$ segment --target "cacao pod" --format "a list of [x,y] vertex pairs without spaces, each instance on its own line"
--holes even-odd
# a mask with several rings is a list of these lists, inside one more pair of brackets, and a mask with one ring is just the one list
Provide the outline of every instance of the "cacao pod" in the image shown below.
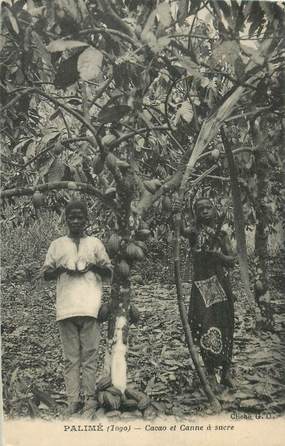
[[111,378],[110,376],[104,376],[100,378],[96,385],[97,385],[97,390],[98,388],[99,393],[104,390],[105,390],[112,385]]
[[128,264],[125,260],[121,260],[119,264],[118,265],[118,269],[120,274],[125,278],[127,278],[128,277],[130,272],[130,268]]
[[110,187],[108,188],[107,188],[104,194],[105,198],[111,199],[115,199],[116,197],[116,189],[114,187]]
[[105,407],[110,409],[111,410],[118,410],[120,406],[121,400],[120,396],[116,395],[117,396],[113,395],[106,390],[105,392],[104,390],[104,403]]
[[117,165],[122,171],[127,169],[131,166],[130,165],[127,161],[121,160],[117,160]]
[[107,248],[108,252],[112,255],[117,254],[120,248],[121,240],[122,240],[121,237],[116,234],[112,234],[110,238],[107,243]]
[[35,209],[37,209],[43,206],[44,202],[44,197],[42,193],[40,191],[36,190],[33,195],[32,198],[32,202]]
[[161,184],[160,180],[156,179],[152,179],[154,180],[149,180],[144,182],[144,185],[147,190],[151,193],[155,193],[157,189],[161,186]]
[[115,136],[111,134],[109,134],[105,135],[102,139],[102,143],[105,145],[109,145],[116,140],[116,137]]
[[77,185],[73,182],[69,181],[71,182],[68,182],[68,186],[67,184],[69,190],[77,190]]
[[172,209],[172,205],[171,200],[168,196],[164,196],[166,197],[163,197],[162,202],[162,209],[166,211],[171,211]]
[[140,318],[140,314],[139,310],[135,306],[131,304],[130,306],[129,313],[129,320],[130,324],[137,324]]
[[151,420],[155,419],[156,418],[158,414],[156,409],[151,405],[148,405],[144,411],[143,410],[143,415],[144,419]]
[[112,410],[110,411],[105,413],[105,416],[108,418],[117,418],[121,416],[121,412],[118,410]]
[[147,247],[145,243],[145,242],[138,240],[137,241],[136,239],[135,244],[140,247],[143,251],[145,251]]
[[135,244],[134,243],[130,243],[127,247],[126,249],[126,253],[127,257],[131,260],[142,260],[144,256],[144,254],[141,248]]
[[122,409],[128,411],[136,410],[138,406],[138,404],[136,400],[134,399],[124,399],[122,403]]
[[143,220],[141,220],[139,224],[139,229],[149,229],[149,227],[147,223]]
[[104,393],[105,393],[104,391],[100,391],[97,396],[97,398],[98,402],[101,407],[104,405]]
[[120,396],[118,397],[122,398],[122,394],[121,390],[114,386],[109,386],[111,387],[108,387],[107,391],[113,395],[116,396]]
[[211,155],[214,160],[217,160],[219,158],[220,154],[220,153],[219,149],[215,148],[217,149],[213,149],[211,152]]
[[61,154],[64,149],[64,146],[60,143],[62,142],[57,141],[59,142],[56,142],[54,147],[53,149],[53,153],[57,155]]
[[125,391],[125,394],[128,399],[133,399],[137,401],[138,403],[145,395],[144,393],[137,390],[129,386],[128,385]]
[[66,264],[66,268],[69,270],[74,271],[76,270],[76,266],[74,261],[72,260],[68,260]]
[[106,158],[106,164],[108,168],[112,170],[113,169],[115,169],[117,165],[118,159],[114,154],[110,153],[109,153]]
[[151,231],[147,229],[140,229],[136,232],[135,237],[139,240],[143,241],[145,240],[151,235]]
[[142,398],[139,400],[138,405],[138,409],[142,411],[143,411],[149,406],[151,402],[150,398],[146,395],[144,394]]
[[101,157],[100,155],[99,155],[95,157],[93,163],[93,170],[96,175],[100,174],[103,170],[104,166],[104,162]]
[[76,266],[78,271],[83,271],[85,270],[87,265],[85,260],[81,258],[77,261],[77,262]]
[[105,303],[100,306],[100,307],[97,318],[98,322],[105,322],[109,320],[110,314],[110,305],[107,303]]

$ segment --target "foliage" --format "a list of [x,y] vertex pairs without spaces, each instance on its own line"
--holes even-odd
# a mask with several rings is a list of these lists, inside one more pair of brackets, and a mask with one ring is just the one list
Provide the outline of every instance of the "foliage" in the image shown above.
[[[194,197],[200,194],[219,196],[227,222],[232,223],[228,215],[233,215],[242,277],[250,296],[244,225],[256,224],[261,233],[268,222],[273,229],[280,208],[279,191],[275,197],[282,175],[281,137],[271,138],[272,133],[281,135],[284,130],[284,105],[281,94],[284,63],[284,45],[282,38],[285,11],[283,4],[268,2],[209,1],[205,4],[202,0],[148,1],[56,0],[52,2],[44,0],[2,2],[1,60],[3,68],[0,74],[2,148],[1,155],[5,168],[1,172],[3,188],[1,195],[5,206],[15,206],[15,197],[32,196],[33,213],[25,201],[19,201],[18,212],[29,214],[30,221],[39,215],[42,207],[47,206],[60,215],[62,207],[71,196],[88,195],[90,206],[95,208],[99,223],[103,223],[106,238],[115,233],[120,236],[121,243],[113,258],[115,266],[113,294],[115,317],[128,314],[130,295],[129,274],[136,261],[144,255],[141,245],[151,235],[167,234],[176,220],[175,266],[179,280],[179,230],[181,211],[172,219],[172,200],[178,190],[182,206],[190,216]],[[260,191],[260,178],[270,167],[270,178],[280,175],[274,183],[275,189]],[[262,137],[259,144],[252,130],[262,114],[273,126],[262,126]],[[262,206],[254,198],[262,195]],[[253,299],[247,301],[249,309],[253,306]],[[260,225],[258,219],[266,220],[266,224]],[[230,185],[234,194],[229,200]],[[127,291],[118,295],[119,287]],[[266,140],[266,152],[261,146]],[[177,289],[182,284],[177,279]],[[225,151],[225,136],[228,143]]]

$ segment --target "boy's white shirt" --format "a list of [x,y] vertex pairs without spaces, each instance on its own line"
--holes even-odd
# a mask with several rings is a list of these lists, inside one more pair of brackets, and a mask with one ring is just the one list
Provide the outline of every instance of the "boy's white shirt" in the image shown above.
[[[102,280],[99,274],[95,274],[92,270],[82,274],[73,276],[66,273],[61,273],[57,280],[56,293],[56,321],[76,316],[90,316],[96,318],[101,304],[102,294]],[[78,261],[95,264],[105,265],[111,267],[111,263],[104,246],[102,242],[95,237],[87,236],[81,238],[78,247],[72,239],[66,235],[53,241],[50,246],[47,253],[43,269],[52,268],[56,268],[60,266],[66,267],[69,269],[75,269]]]

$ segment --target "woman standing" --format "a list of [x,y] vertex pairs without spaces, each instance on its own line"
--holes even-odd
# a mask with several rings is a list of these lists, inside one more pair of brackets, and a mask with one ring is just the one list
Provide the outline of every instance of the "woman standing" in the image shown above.
[[196,216],[196,226],[192,228],[182,227],[182,235],[188,238],[192,246],[193,270],[193,278],[188,317],[195,344],[199,345],[204,363],[211,382],[216,384],[215,372],[218,367],[222,367],[221,383],[229,387],[233,387],[231,376],[231,364],[233,343],[234,315],[233,296],[228,275],[226,269],[234,265],[235,260],[228,235],[217,222],[217,210],[208,198],[201,198],[195,201],[194,209]]

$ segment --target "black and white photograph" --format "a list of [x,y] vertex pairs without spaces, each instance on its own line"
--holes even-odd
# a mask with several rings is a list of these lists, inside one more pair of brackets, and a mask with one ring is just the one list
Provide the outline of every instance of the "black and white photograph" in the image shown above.
[[280,1],[206,0],[0,0],[1,210],[1,325],[0,441],[6,446],[108,445],[137,446],[242,445],[281,446],[284,440],[285,390],[285,252],[284,238],[285,154],[285,3]]

